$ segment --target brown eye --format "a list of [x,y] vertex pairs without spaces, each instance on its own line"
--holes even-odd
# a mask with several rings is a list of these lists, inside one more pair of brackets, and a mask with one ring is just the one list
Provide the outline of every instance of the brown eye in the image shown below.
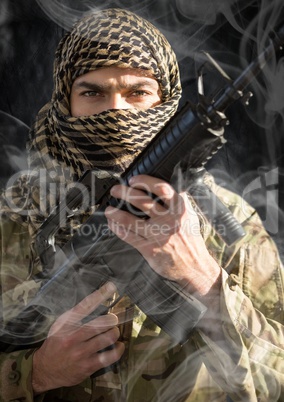
[[131,93],[133,94],[130,95],[134,96],[138,96],[137,97],[141,96],[145,96],[150,94],[149,93],[143,90],[137,90]]
[[88,97],[94,97],[102,95],[98,92],[96,91],[85,91],[87,92],[83,92],[82,95]]

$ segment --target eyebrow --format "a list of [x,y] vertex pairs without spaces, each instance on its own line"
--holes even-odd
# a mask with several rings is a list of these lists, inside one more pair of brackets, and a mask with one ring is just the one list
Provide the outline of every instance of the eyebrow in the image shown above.
[[[77,90],[77,88],[81,88],[88,89],[88,90],[96,92],[105,91],[109,90],[113,88],[113,84],[95,83],[84,81],[74,82],[74,86]],[[138,89],[142,87],[149,87],[154,88],[154,84],[150,81],[142,79],[142,80],[136,83],[123,84],[119,84],[116,88],[121,89]]]

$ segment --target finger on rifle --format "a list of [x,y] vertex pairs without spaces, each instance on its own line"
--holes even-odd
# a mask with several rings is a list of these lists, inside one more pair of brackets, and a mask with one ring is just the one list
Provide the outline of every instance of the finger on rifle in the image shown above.
[[139,175],[137,176],[133,176],[129,181],[129,183],[132,188],[139,189],[146,191],[153,194],[159,198],[164,204],[168,209],[175,213],[179,212],[180,206],[180,199],[179,195],[173,188],[170,184],[160,179],[154,177],[143,175]]
[[92,293],[86,297],[80,302],[70,310],[67,312],[69,316],[70,321],[74,323],[79,322],[81,323],[84,318],[88,317],[92,313],[103,303],[112,297],[116,290],[115,286],[112,282],[108,282],[102,286],[97,290]]
[[[127,202],[129,206],[129,212],[132,213],[132,206],[136,208],[144,213],[150,217],[152,217],[158,214],[159,215],[165,212],[165,207],[155,199],[156,197],[151,193],[147,192],[147,186],[143,189],[144,188],[139,189],[128,187],[121,185],[115,185],[111,190],[111,195],[116,198],[123,200]],[[135,215],[135,209],[134,212]]]

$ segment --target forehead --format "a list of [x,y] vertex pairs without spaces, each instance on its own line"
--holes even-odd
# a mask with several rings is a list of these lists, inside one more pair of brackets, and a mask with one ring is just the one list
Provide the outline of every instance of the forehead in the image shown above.
[[105,68],[100,68],[81,75],[75,79],[73,84],[75,83],[77,84],[87,80],[88,81],[102,81],[110,79],[116,79],[118,80],[127,78],[133,81],[140,80],[142,77],[145,82],[150,81],[157,81],[153,75],[151,71],[146,70],[129,68],[109,67],[103,67]]

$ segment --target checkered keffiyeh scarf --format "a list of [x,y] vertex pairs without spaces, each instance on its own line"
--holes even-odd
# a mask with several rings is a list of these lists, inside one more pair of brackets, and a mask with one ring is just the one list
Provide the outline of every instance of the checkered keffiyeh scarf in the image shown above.
[[[181,88],[178,67],[175,55],[166,39],[151,23],[128,11],[119,9],[108,9],[97,12],[91,12],[81,19],[61,41],[56,52],[54,67],[54,88],[51,101],[42,108],[31,131],[28,146],[30,175],[21,176],[14,186],[6,190],[6,198],[14,200],[11,204],[32,212],[25,215],[14,211],[5,203],[2,210],[10,215],[11,219],[19,220],[28,225],[33,235],[57,201],[56,196],[50,189],[47,195],[49,208],[41,209],[40,178],[38,171],[45,170],[47,183],[71,183],[79,179],[86,170],[96,168],[122,173],[125,169],[176,112],[181,94]],[[158,82],[161,90],[162,104],[144,111],[134,109],[120,110],[108,110],[96,115],[79,117],[71,117],[69,102],[72,84],[77,77],[91,71],[110,66],[140,69],[150,72]]]

